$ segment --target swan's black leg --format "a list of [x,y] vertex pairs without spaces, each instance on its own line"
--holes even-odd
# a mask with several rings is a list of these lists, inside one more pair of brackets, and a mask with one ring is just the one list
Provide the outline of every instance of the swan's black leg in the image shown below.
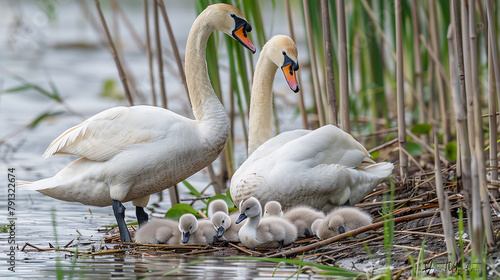
[[278,249],[282,249],[284,246],[284,240],[280,241],[279,240],[279,245]]
[[131,239],[127,226],[124,219],[125,215],[125,210],[126,208],[122,205],[120,201],[116,200],[113,200],[113,204],[112,205],[114,213],[118,226],[120,233],[120,237],[122,242],[132,242]]
[[343,206],[350,206],[350,200],[348,199],[344,204]]
[[310,238],[308,237],[312,237],[312,235],[308,229],[309,228],[305,228],[304,233],[305,237]]
[[146,224],[148,221],[148,214],[145,212],[143,207],[138,207],[137,205],[136,210],[136,215],[138,222],[139,228]]

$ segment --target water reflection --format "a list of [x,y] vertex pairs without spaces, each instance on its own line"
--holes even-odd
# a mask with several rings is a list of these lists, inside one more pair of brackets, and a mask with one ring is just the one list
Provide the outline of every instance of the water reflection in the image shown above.
[[[81,258],[75,260],[69,259],[64,259],[59,262],[61,262],[59,270],[63,272],[66,278],[81,279],[161,279],[165,278],[188,279],[276,279],[288,278],[293,275],[297,271],[297,266],[282,264],[276,269],[277,264],[266,262],[261,262],[242,260],[235,260],[224,258],[203,257],[199,258],[173,258],[159,257],[129,258],[120,258],[104,257],[95,259]],[[39,266],[36,275],[29,271],[20,271],[16,272],[16,277],[43,278],[57,274],[56,261],[52,262],[45,262]],[[297,278],[304,279],[315,279],[320,277],[304,274],[300,274]]]

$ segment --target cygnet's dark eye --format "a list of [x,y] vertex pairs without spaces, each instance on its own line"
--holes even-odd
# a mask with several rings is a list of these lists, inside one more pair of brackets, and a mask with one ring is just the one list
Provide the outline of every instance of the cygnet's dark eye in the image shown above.
[[235,14],[231,14],[231,17],[234,18],[237,16]]
[[285,51],[282,51],[283,56],[284,55],[287,55]]

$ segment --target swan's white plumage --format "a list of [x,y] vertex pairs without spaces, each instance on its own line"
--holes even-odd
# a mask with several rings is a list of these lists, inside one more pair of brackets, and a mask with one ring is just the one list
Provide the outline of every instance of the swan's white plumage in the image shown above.
[[[349,135],[333,125],[327,125],[305,134],[303,130],[299,130],[298,137],[280,137],[281,135],[271,139],[274,149],[267,149],[267,142],[258,148],[240,167],[233,176],[231,183],[231,195],[236,204],[248,197],[253,196],[257,198],[263,203],[272,200],[280,202],[284,210],[299,205],[306,205],[327,212],[336,206],[344,204],[349,199],[352,204],[359,202],[369,193],[378,182],[391,174],[393,167],[391,163],[365,164],[372,162],[365,148]],[[279,139],[285,139],[284,143],[279,144]],[[261,149],[267,151],[262,154]],[[292,132],[282,134],[294,134]]]
[[[206,44],[211,33],[217,29],[231,36],[236,24],[234,16],[244,20],[243,16],[239,10],[227,4],[216,4],[208,7],[196,18],[188,37],[185,60],[187,84],[195,120],[189,119],[162,108],[151,106],[118,107],[106,110],[67,130],[51,143],[44,154],[44,158],[60,154],[73,154],[81,157],[68,165],[53,177],[33,182],[23,182],[20,186],[37,191],[60,200],[79,202],[89,205],[102,206],[112,205],[113,200],[124,202],[139,199],[146,204],[148,195],[161,191],[174,185],[200,170],[215,160],[224,148],[229,134],[230,123],[226,112],[213,89],[208,76],[206,60]],[[250,41],[247,47],[253,50]]]
[[261,52],[255,72],[250,111],[249,130],[248,158],[238,169],[232,177],[230,189],[231,195],[236,205],[248,197],[254,196],[263,204],[274,199],[282,204],[283,211],[298,205],[305,205],[326,212],[339,205],[343,205],[348,199],[352,205],[361,200],[382,180],[392,173],[393,167],[391,163],[375,163],[366,149],[349,134],[332,125],[323,126],[313,131],[305,130],[296,130],[282,133],[272,138],[272,83],[275,72],[283,61],[278,59],[284,52],[296,55],[296,47],[287,36],[275,36],[268,41]]

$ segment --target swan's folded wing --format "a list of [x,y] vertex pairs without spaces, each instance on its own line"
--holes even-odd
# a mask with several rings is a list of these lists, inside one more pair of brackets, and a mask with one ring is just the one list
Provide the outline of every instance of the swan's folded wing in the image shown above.
[[64,154],[72,154],[87,158],[96,161],[105,161],[124,150],[135,144],[154,142],[165,137],[169,130],[165,128],[166,118],[176,118],[170,112],[161,108],[149,106],[137,106],[133,107],[117,107],[106,110],[67,130],[51,143],[42,157],[47,158],[53,155]]
[[365,163],[375,163],[366,149],[349,134],[332,125],[328,125],[319,128],[304,136],[289,142],[283,146],[283,151],[288,151],[290,156],[297,160],[310,160],[314,162],[313,164],[337,164],[348,167],[356,167]]
[[305,135],[311,132],[310,130],[297,129],[297,130],[290,131],[284,132],[268,140],[258,147],[251,156],[253,158],[259,158],[267,155],[273,152],[277,149],[281,147],[285,144],[289,142]]

